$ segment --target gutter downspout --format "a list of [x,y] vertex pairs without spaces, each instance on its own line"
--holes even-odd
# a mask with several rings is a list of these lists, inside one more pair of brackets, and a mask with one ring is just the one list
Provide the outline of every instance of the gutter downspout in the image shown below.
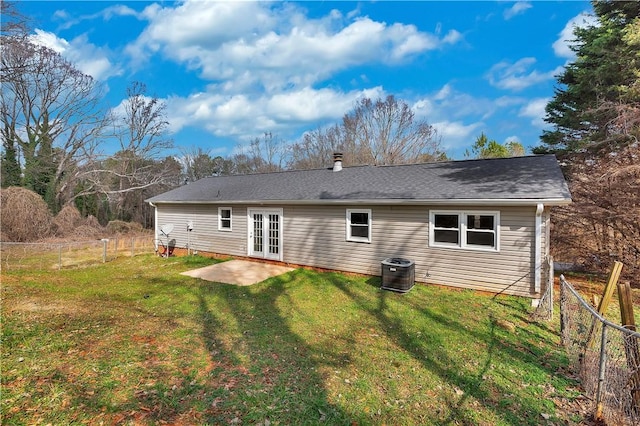
[[149,205],[154,208],[154,247],[156,254],[158,251],[157,239],[158,231],[158,213],[157,208],[155,204],[149,201]]
[[544,211],[544,206],[542,203],[538,203],[536,208],[535,227],[535,237],[534,260],[534,289],[536,293],[539,293],[541,289],[542,261],[542,214]]

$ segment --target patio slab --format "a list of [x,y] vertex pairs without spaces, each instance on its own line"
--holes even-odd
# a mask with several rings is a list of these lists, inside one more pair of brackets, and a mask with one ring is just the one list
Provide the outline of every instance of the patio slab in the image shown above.
[[261,282],[269,278],[283,274],[294,270],[294,268],[266,263],[241,260],[232,260],[181,273],[180,274],[209,281],[246,286]]

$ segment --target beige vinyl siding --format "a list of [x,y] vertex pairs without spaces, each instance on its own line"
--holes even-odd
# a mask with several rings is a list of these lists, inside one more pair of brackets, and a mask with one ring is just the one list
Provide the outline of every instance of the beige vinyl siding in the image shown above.
[[[171,239],[175,239],[175,245],[179,248],[190,248],[197,251],[203,251],[240,256],[246,256],[247,252],[246,243],[246,217],[247,211],[245,206],[229,206],[201,204],[193,205],[165,205],[161,204],[157,206],[158,230],[161,225],[170,223],[174,225],[174,230],[170,235]],[[218,207],[232,207],[232,231],[218,231]],[[193,229],[188,236],[187,225],[189,221],[193,221]],[[159,239],[164,242],[165,238],[160,234]]]
[[[256,208],[283,208],[283,261],[287,263],[381,276],[380,262],[389,257],[405,257],[415,261],[416,281],[492,292],[534,297],[534,270],[535,206],[515,207],[436,206],[378,206],[355,204],[351,205],[315,205],[293,206],[264,205]],[[173,223],[176,227],[171,237],[176,239],[176,247],[187,247],[186,223],[191,219],[195,228],[190,236],[192,249],[237,256],[247,256],[247,205],[233,205],[233,232],[217,231],[217,208],[224,205],[206,205],[158,205],[158,225]],[[455,248],[429,247],[429,214],[430,210],[500,212],[500,252]],[[371,209],[371,243],[346,241],[346,209]],[[547,252],[547,236],[549,209],[543,212],[542,249],[543,261]],[[542,273],[542,291],[547,277]]]
[[[416,262],[416,281],[527,296],[531,296],[534,288],[534,260],[535,207],[493,208],[484,209],[473,206],[466,208],[444,208],[439,206],[436,210],[467,211],[500,211],[500,252],[492,252],[453,248],[429,247],[429,206],[371,206],[356,205],[352,206],[299,206],[284,208],[284,262],[375,275],[380,275],[380,262],[389,257],[406,257]],[[371,243],[350,242],[345,240],[346,225],[345,220],[347,208],[372,208],[372,231]]]

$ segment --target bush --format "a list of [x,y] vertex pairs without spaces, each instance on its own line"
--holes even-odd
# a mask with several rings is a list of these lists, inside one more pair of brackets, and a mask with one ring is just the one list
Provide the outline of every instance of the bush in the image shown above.
[[71,205],[67,205],[54,217],[53,222],[55,235],[59,237],[63,237],[68,235],[74,233],[77,228],[83,224],[83,219],[80,213],[76,207]]
[[66,238],[75,240],[96,239],[100,238],[104,236],[104,228],[97,226],[83,224],[73,229],[73,231],[65,235]]
[[96,217],[92,215],[89,215],[85,220],[85,225],[91,227],[98,229],[103,229],[103,228]]
[[143,229],[142,225],[136,222],[126,222],[119,220],[113,220],[108,223],[106,228],[109,234],[121,234],[142,233]]
[[0,230],[3,240],[15,242],[32,242],[51,235],[52,223],[52,216],[45,201],[36,193],[25,188],[15,187],[9,187],[0,190],[0,204],[1,208],[0,219]]

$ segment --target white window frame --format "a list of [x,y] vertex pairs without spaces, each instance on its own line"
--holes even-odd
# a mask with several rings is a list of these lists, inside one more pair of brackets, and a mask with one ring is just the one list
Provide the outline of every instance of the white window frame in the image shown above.
[[[232,208],[230,207],[218,207],[218,231],[227,232],[232,232],[233,214]],[[222,211],[224,210],[229,210],[229,227],[223,227],[222,224]]]
[[[372,213],[371,209],[346,209],[346,241],[357,242],[370,243],[372,234]],[[351,215],[354,213],[363,213],[368,215],[368,224],[366,225],[368,230],[368,237],[351,236],[351,229],[352,226],[351,221]]]
[[[429,213],[429,247],[471,250],[476,251],[481,251],[500,252],[500,211],[487,211],[475,210],[471,211],[451,210],[431,210]],[[472,232],[493,233],[495,245],[491,247],[487,246],[471,244],[467,244],[467,217],[476,215],[494,216],[494,230],[472,230]],[[439,242],[435,241],[435,232],[438,228],[435,227],[435,215],[458,215],[458,228],[454,229],[458,231],[458,244]]]

